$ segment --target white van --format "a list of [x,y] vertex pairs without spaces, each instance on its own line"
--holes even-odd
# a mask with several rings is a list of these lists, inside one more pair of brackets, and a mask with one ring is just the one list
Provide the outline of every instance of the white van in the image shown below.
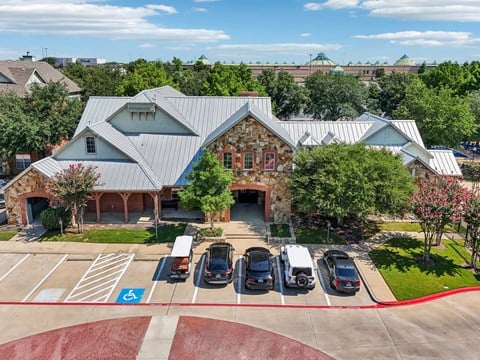
[[306,247],[299,245],[286,245],[281,247],[281,259],[284,265],[284,269],[285,283],[287,287],[292,287],[313,289],[315,286],[315,280],[313,262],[309,252]]
[[188,278],[191,272],[193,253],[192,249],[193,237],[186,235],[176,237],[176,239],[172,249],[171,256],[173,259],[171,267],[170,276],[172,278],[180,279],[184,279]]

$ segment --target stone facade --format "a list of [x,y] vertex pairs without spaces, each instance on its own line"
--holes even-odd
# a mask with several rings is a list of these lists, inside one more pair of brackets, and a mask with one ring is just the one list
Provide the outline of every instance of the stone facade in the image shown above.
[[8,214],[8,224],[11,225],[27,224],[26,212],[25,210],[26,202],[27,198],[38,197],[50,198],[45,189],[46,181],[47,181],[46,177],[36,170],[32,168],[22,176],[13,184],[5,190],[6,207]]
[[[284,142],[275,134],[251,117],[247,117],[238,123],[230,130],[218,138],[207,148],[217,155],[222,162],[224,152],[233,154],[232,169],[234,176],[234,182],[231,190],[249,189],[263,191],[259,197],[259,202],[264,202],[266,218],[267,221],[284,222],[290,220],[291,210],[291,198],[286,180],[292,172],[293,156],[293,150],[291,146]],[[265,156],[266,152],[275,154],[275,165],[273,170],[265,170]],[[244,170],[244,155],[247,151],[254,154],[253,169]]]
[[416,160],[408,165],[407,168],[411,175],[416,178],[426,178],[433,174],[431,170],[426,167],[425,165],[420,162]]

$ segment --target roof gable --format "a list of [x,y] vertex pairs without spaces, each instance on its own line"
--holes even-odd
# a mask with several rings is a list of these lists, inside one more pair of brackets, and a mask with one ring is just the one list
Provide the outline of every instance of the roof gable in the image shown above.
[[267,116],[252,102],[248,101],[212,132],[209,135],[204,142],[203,147],[210,145],[214,141],[225,133],[242,120],[249,116],[253,117],[258,122],[268,129],[284,142],[293,148],[296,147],[287,131],[275,121]]

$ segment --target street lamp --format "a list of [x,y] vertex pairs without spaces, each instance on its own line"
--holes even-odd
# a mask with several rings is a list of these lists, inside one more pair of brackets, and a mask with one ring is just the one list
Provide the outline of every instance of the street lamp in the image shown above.
[[60,218],[58,221],[60,226],[61,234],[63,237],[63,220]]

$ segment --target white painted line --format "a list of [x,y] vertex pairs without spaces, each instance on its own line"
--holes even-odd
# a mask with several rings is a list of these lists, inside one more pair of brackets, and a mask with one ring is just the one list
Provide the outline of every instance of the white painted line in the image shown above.
[[64,302],[68,302],[72,295],[77,289],[87,276],[90,271],[95,265],[98,262],[102,255],[100,253],[90,266],[79,281],[77,283],[66,298],[65,298]]
[[0,278],[0,282],[5,278],[27,258],[30,254],[27,254],[6,273]]
[[[117,260],[113,260],[113,259],[106,263],[101,265],[102,266],[95,267],[95,271],[98,271],[107,267],[111,268],[110,267],[115,264],[119,264],[116,266],[122,266],[123,263],[128,262],[129,262],[129,258],[127,257]],[[131,258],[131,255],[130,256]]]
[[[319,267],[318,266],[317,268],[317,274],[323,290],[326,301],[328,305],[328,306],[332,306],[331,305],[327,291],[326,286],[323,280],[323,276],[322,275]],[[318,265],[318,263],[317,262],[317,267]]]
[[284,292],[282,272],[281,271],[280,256],[278,256],[276,257],[277,269],[277,275],[278,273],[277,281],[279,285],[280,289],[281,303],[283,305],[285,305]]
[[119,282],[121,278],[125,272],[129,265],[133,259],[135,255],[136,254],[131,254],[129,259],[127,263],[126,263],[124,268],[122,272],[118,277],[116,282],[115,283],[112,287],[111,291],[109,293],[106,301],[108,301],[108,300],[113,292],[115,288]]
[[241,302],[242,281],[243,275],[242,268],[243,260],[243,256],[239,256],[238,267],[237,289],[237,304],[240,304]]
[[[82,298],[76,300],[74,301],[80,302],[85,301],[95,295],[101,294],[106,292],[108,288],[102,288],[96,292],[90,293]],[[90,290],[94,290],[92,289],[88,289],[88,290],[82,293],[75,294],[74,298],[84,293],[88,293]],[[106,298],[105,302],[107,300],[109,296],[108,293],[104,295],[99,298],[103,298],[107,297]],[[97,301],[99,299],[96,299],[92,301]],[[89,300],[91,301],[93,300]]]
[[[92,279],[99,276],[100,275],[107,273],[106,277],[107,276],[110,274],[113,274],[121,271],[121,269],[116,271],[112,272],[112,270],[125,266],[125,263],[121,263],[123,264],[118,264],[112,267],[102,271],[98,272],[96,272],[92,275],[84,278],[83,281],[87,281],[89,280],[93,281],[92,282],[98,281],[96,280],[91,280]],[[93,270],[89,272],[94,272],[94,270]]]
[[204,264],[206,256],[202,255],[202,258],[200,266],[198,268],[197,283],[196,281],[195,288],[191,303],[195,303],[199,287],[202,279],[202,275],[204,270]]
[[22,301],[23,302],[27,301],[28,298],[45,282],[48,278],[62,263],[69,255],[70,254],[65,254],[64,256],[51,270],[33,289],[31,291]]
[[76,292],[71,298],[77,297],[80,295],[87,293],[100,287],[104,287],[100,290],[102,291],[106,291],[105,289],[110,287],[113,285],[107,286],[106,285],[106,284],[111,283],[117,280],[117,279],[114,278],[92,287],[90,287],[85,290],[80,292]]
[[[152,296],[154,292],[159,281],[158,279],[155,279],[155,281],[153,281],[153,284],[148,297],[147,298],[146,303],[150,303]],[[163,271],[163,269],[165,265],[167,257],[163,257],[162,262],[162,263],[160,266],[158,273],[158,278],[160,277]]]

